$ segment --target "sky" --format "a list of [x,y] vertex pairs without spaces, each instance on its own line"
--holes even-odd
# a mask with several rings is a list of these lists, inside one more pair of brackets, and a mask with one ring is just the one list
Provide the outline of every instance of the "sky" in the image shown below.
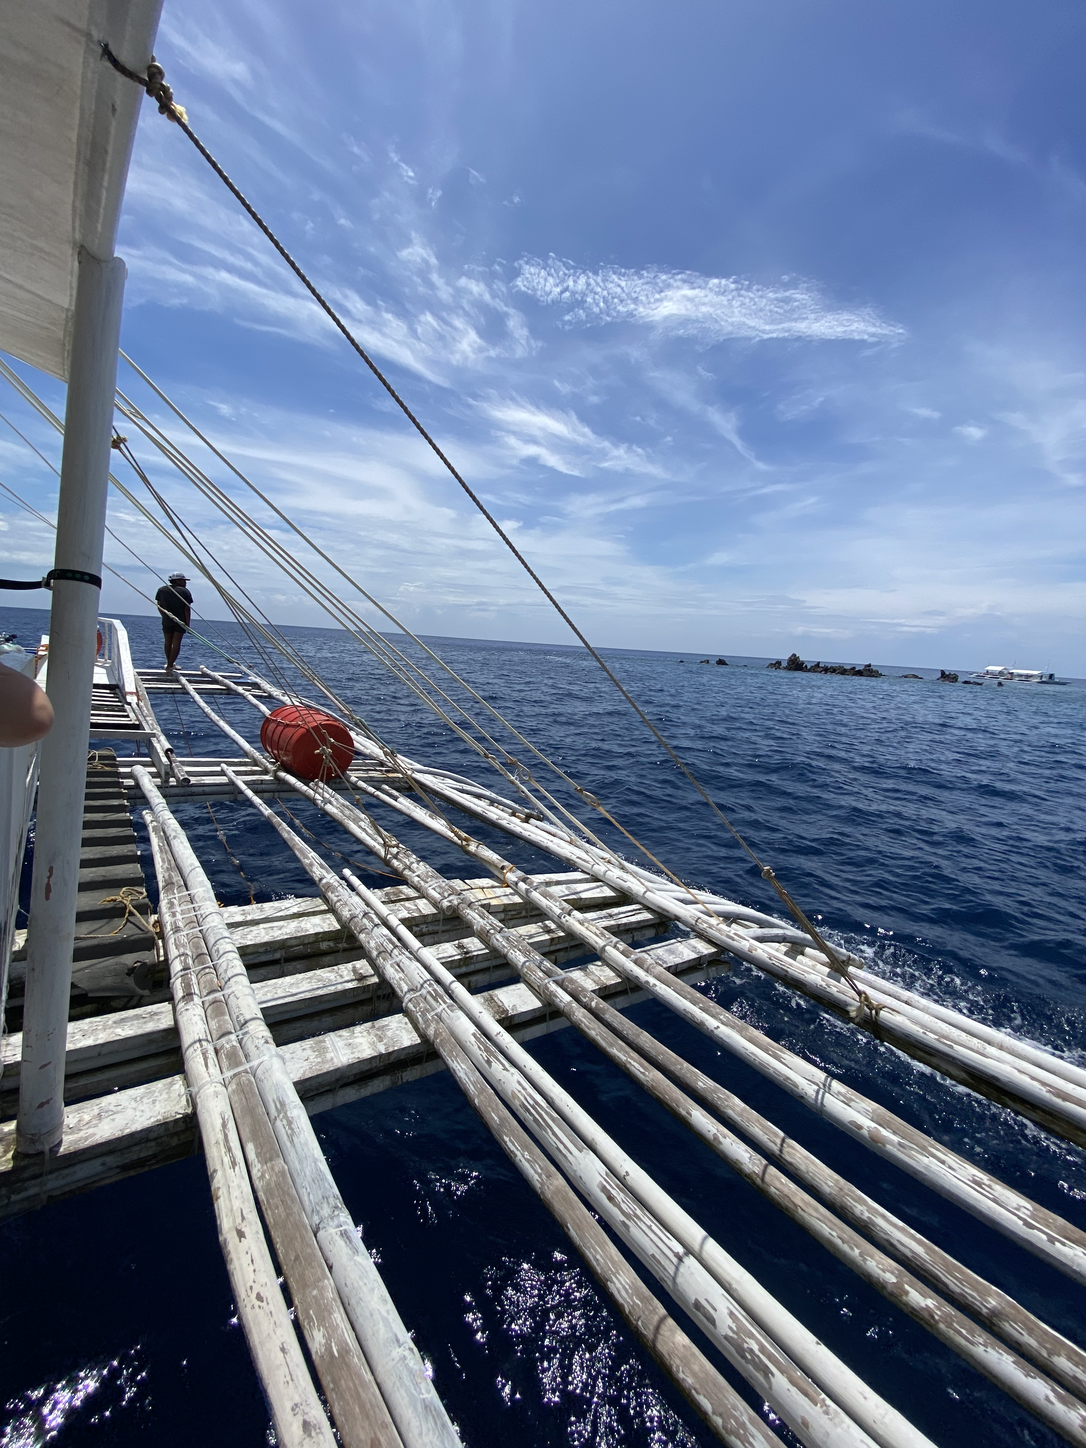
[[[254,203],[595,643],[618,646],[963,668],[999,662],[1086,676],[1086,119],[1080,71],[1086,16],[1081,4],[900,0],[658,0],[501,0],[301,6],[276,0],[166,1],[156,52],[195,130]],[[144,102],[117,250],[128,265],[123,347],[247,475],[413,630],[446,635],[569,643],[563,624],[178,129]],[[321,624],[327,620],[126,427],[136,452],[177,509],[277,622]],[[0,477],[45,513],[55,510],[56,477],[2,426]],[[0,502],[8,567],[49,565],[47,530]],[[178,559],[121,498],[111,500],[110,526],[162,574]],[[0,410],[53,462],[59,441],[1,384]],[[112,541],[106,559],[147,594],[158,582]],[[166,426],[168,413],[122,363],[120,386]],[[102,594],[105,610],[148,611],[139,596],[110,578]],[[244,487],[196,446],[192,454],[240,500]],[[20,370],[60,410],[61,385],[21,366]],[[224,612],[197,583],[197,602],[212,617]]]

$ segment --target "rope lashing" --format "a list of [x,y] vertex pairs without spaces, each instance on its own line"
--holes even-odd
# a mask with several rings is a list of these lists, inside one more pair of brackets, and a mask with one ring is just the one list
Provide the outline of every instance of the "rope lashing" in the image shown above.
[[[185,1093],[195,1110],[197,1100],[202,1092],[212,1087],[219,1086],[225,1087],[228,1082],[235,1077],[247,1073],[252,1074],[255,1081],[255,1068],[272,1057],[274,1051],[266,1051],[259,1056],[227,1071],[207,1078],[194,1090],[186,1082]],[[224,1039],[238,1040],[235,1032],[230,1032]],[[211,997],[197,996],[201,1001]],[[214,996],[220,996],[222,992],[215,992]]]
[[175,103],[172,89],[165,81],[165,69],[152,57],[145,75],[141,75],[123,64],[116,56],[106,41],[101,41],[101,54],[116,71],[128,79],[140,85],[157,104],[160,113],[176,123],[184,125],[187,121],[187,114],[184,108]]
[[894,1009],[890,1003],[876,1003],[866,990],[859,989],[857,1003],[848,1012],[849,1018],[856,1024],[862,1026],[868,1026],[874,1036],[879,1037],[879,1019],[882,1011],[887,1008]]
[[[674,763],[774,889],[802,929],[807,932],[854,991],[846,963],[825,940],[735,826],[601,656],[504,529],[351,332],[349,328],[238,187],[189,126],[186,111],[174,102],[172,89],[164,83],[164,70],[153,59],[144,77],[124,66],[103,40],[102,54],[115,70],[141,86],[159,105],[159,110],[181,129],[378,381],[603,672]],[[693,895],[687,886],[665,867],[665,873]]]

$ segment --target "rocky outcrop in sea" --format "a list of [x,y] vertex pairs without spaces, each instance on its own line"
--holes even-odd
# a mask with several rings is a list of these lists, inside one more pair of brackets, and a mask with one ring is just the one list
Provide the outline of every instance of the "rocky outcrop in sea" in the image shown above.
[[767,665],[767,669],[824,674],[830,674],[853,677],[880,678],[884,675],[869,662],[862,667],[839,664],[824,664],[819,661],[813,664],[808,664],[794,651],[783,664],[779,659]]

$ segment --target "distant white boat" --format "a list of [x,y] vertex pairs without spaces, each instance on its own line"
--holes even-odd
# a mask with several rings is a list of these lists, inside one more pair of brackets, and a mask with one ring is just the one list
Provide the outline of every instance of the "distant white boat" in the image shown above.
[[969,675],[966,682],[1001,685],[1008,683],[1058,684],[1062,682],[1052,672],[1015,668],[1007,668],[1001,665],[991,664],[982,671]]

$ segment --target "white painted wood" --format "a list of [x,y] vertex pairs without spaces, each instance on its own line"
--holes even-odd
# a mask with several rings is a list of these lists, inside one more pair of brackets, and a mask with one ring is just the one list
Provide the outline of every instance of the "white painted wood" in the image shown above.
[[[27,835],[37,779],[40,745],[36,743],[28,746],[0,749],[0,1023],[6,1006],[11,958],[15,944],[20,882]],[[12,667],[32,678],[34,673],[35,658],[20,650],[0,655],[0,667]]]
[[[318,956],[303,956],[298,972],[254,981],[254,992],[266,1021],[275,1027],[294,1021],[293,1038],[343,1026],[342,1013],[350,1007],[359,1020],[368,1019],[377,1007],[375,996],[387,996],[351,935],[353,960],[321,967]],[[75,1087],[81,1075],[131,1063],[131,1071],[116,1070],[110,1080],[111,1086],[134,1084],[158,1068],[155,1059],[177,1047],[170,1007],[160,1003],[68,1023],[66,1077]],[[474,990],[514,972],[502,955],[471,936],[432,945],[435,955]],[[511,926],[513,933],[557,963],[583,953],[581,946],[547,921]],[[17,1090],[22,1035],[15,1033],[0,1042],[3,1092]],[[632,915],[629,906],[593,913],[592,918],[625,936],[638,934],[633,925],[651,917]],[[252,959],[260,950],[246,940],[252,930],[273,932],[283,927],[270,921],[258,927],[238,927],[231,931],[252,976]],[[674,959],[685,969],[695,960],[710,959],[715,953],[713,946],[700,946]],[[334,918],[321,901],[304,903],[321,907],[283,924]],[[379,892],[384,900],[408,894],[416,904],[416,892],[393,889]],[[260,907],[245,906],[223,909],[228,922],[234,910],[244,917]],[[662,947],[655,947],[652,956],[663,964],[666,957]],[[405,902],[393,904],[398,915]],[[342,928],[335,922],[336,934],[342,936]]]
[[[99,591],[87,583],[56,580],[52,592],[47,690],[54,709],[55,724],[42,741],[24,1014],[23,1061],[19,1115],[19,1140],[22,1151],[36,1154],[56,1147],[63,1126],[63,1078],[84,796],[92,679],[95,658]],[[117,358],[125,269],[121,260],[99,261],[84,250],[80,252],[57,522],[55,566],[101,575]]]
[[[172,1076],[67,1106],[64,1138],[45,1178],[35,1163],[20,1164],[14,1157],[15,1122],[0,1123],[0,1218],[191,1154],[194,1124],[183,1076]],[[288,1072],[310,1116],[445,1069],[401,1013],[296,1041],[279,1049]],[[484,993],[479,999],[521,1041],[567,1028],[566,1019],[546,1006],[520,982]],[[664,967],[694,982],[714,973],[715,950],[698,941],[674,941],[647,948]],[[647,999],[604,966],[597,964],[569,973],[621,1009]],[[149,1007],[143,1011],[169,1011],[171,1007]]]

